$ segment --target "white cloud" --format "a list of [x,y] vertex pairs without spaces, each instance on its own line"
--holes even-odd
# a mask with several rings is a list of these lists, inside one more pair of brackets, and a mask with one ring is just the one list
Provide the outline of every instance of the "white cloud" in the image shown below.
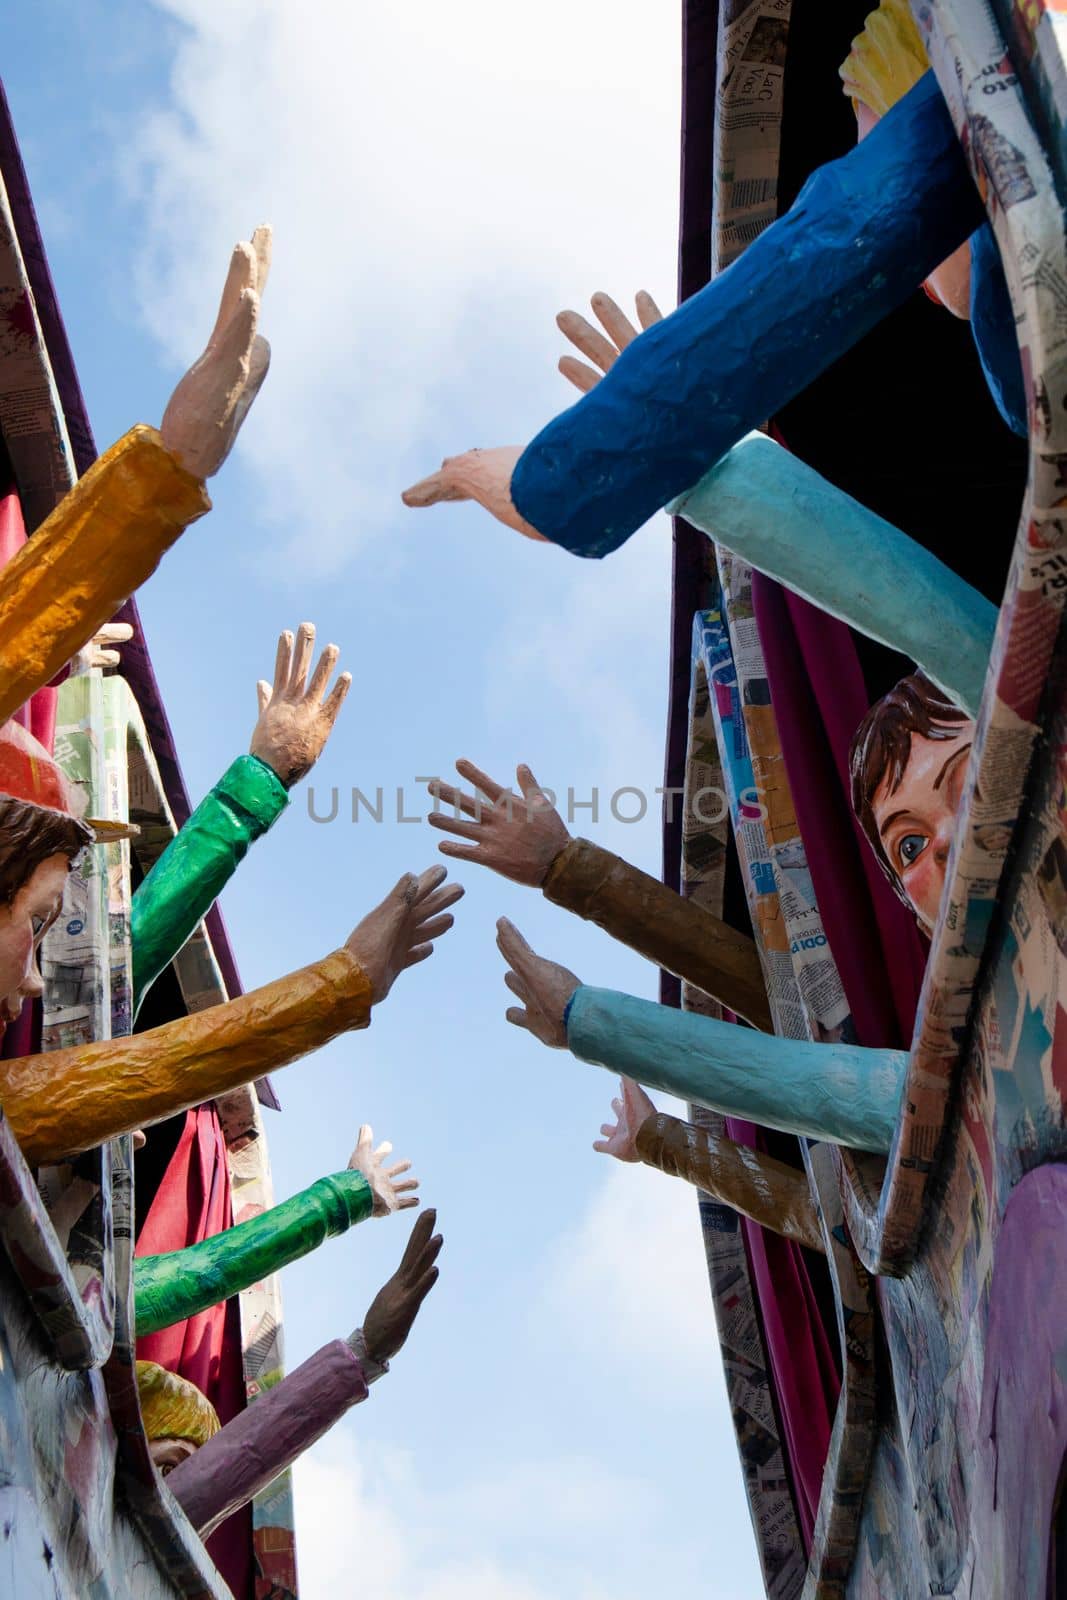
[[240,449],[270,491],[266,501],[277,528],[315,526],[301,553],[320,572],[340,565],[374,530],[396,517],[399,488],[446,453],[496,434],[521,439],[567,401],[552,368],[561,340],[550,323],[555,310],[605,286],[622,297],[643,284],[669,297],[676,230],[678,23],[651,26],[646,0],[546,0],[531,12],[487,0],[383,6],[316,0],[298,7],[285,0],[155,0],[180,26],[169,107],[155,114],[136,138],[126,171],[140,202],[146,248],[140,276],[143,315],[175,363],[194,355],[211,319],[230,244],[261,219],[276,226],[276,264],[263,319],[275,353],[274,369]]

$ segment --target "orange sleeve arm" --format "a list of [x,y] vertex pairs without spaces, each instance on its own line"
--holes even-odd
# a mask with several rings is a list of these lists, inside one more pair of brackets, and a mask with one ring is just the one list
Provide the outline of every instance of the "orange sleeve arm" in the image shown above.
[[339,949],[322,960],[237,999],[137,1035],[0,1062],[0,1105],[30,1165],[50,1163],[211,1099],[300,1058],[343,1032],[368,1025],[372,1000],[370,980],[347,949]]
[[166,450],[156,430],[138,425],[99,458],[62,500],[0,574],[0,723],[6,720],[41,687],[49,682],[155,570],[162,556],[190,523],[205,514],[212,506],[204,486]]

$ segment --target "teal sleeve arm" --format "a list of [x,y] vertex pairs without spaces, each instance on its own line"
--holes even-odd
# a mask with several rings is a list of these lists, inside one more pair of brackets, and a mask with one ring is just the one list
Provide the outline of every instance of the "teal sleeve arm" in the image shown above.
[[236,1294],[317,1248],[326,1238],[343,1233],[372,1214],[373,1194],[364,1174],[351,1170],[319,1179],[306,1190],[262,1214],[185,1249],[134,1260],[134,1281],[137,1335],[145,1335],[185,1319]]
[[197,808],[154,865],[131,899],[131,933],[135,1014],[148,987],[179,952],[239,865],[253,842],[269,829],[288,803],[288,791],[272,769],[254,755],[240,756]]
[[580,986],[570,1000],[566,1020],[569,1047],[576,1057],[708,1108],[802,1136],[876,1152],[888,1153],[896,1125],[908,1058],[905,1052],[782,1039],[609,990]]

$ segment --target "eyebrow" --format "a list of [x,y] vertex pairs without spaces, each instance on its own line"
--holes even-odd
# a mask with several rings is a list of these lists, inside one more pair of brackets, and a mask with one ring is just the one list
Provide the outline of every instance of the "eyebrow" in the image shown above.
[[[950,770],[964,756],[969,753],[973,746],[973,740],[952,753],[945,761],[933,785],[935,791],[939,790]],[[886,833],[895,822],[903,818],[913,815],[907,807],[893,812],[884,821],[879,828],[879,837],[884,840]]]
[[933,786],[936,792],[940,788],[950,770],[961,758],[969,753],[973,746],[973,741],[961,747],[946,759]]

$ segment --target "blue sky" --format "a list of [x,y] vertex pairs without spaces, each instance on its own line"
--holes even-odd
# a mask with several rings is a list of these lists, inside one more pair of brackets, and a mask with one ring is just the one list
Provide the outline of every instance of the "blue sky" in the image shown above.
[[[235,454],[213,486],[214,512],[180,544],[140,596],[145,629],[195,799],[246,745],[278,631],[307,617],[340,646],[356,683],[314,782],[321,806],[332,785],[394,796],[383,824],[310,821],[306,786],[227,892],[223,904],[245,984],[258,984],[333,948],[403,870],[430,863],[437,839],[424,824],[395,820],[398,786],[409,817],[425,810],[416,781],[466,755],[501,777],[521,758],[558,791],[601,795],[601,816],[580,812],[574,826],[655,872],[665,704],[670,536],[661,519],[606,563],[586,563],[515,538],[467,506],[408,513],[398,491],[457,448],[523,440],[568,400],[553,314],[605,287],[623,302],[640,286],[672,305],[676,216],[679,41],[677,8],[623,0],[551,0],[520,10],[483,0],[398,6],[274,0],[42,0],[7,17],[4,77],[97,439],[102,448],[135,421],[157,422],[172,385],[208,333],[231,244],[263,220],[275,225],[275,265],[262,316],[275,364]],[[642,961],[529,892],[469,869],[457,927],[428,965],[404,976],[370,1027],[279,1077],[284,1113],[268,1120],[277,1194],[344,1165],[362,1120],[413,1161],[446,1238],[441,1281],[388,1378],[302,1464],[297,1477],[299,1554],[305,1600],[386,1584],[414,1600],[622,1600],[686,1590],[739,1600],[761,1591],[723,1388],[693,1194],[652,1172],[615,1165],[590,1150],[614,1092],[611,1078],[510,1028],[493,923],[501,912],[586,980],[651,996],[656,976]],[[402,1251],[408,1221],[371,1222],[285,1273],[289,1364],[354,1326]],[[622,784],[645,790],[653,804],[640,823],[614,822],[607,801]]]

